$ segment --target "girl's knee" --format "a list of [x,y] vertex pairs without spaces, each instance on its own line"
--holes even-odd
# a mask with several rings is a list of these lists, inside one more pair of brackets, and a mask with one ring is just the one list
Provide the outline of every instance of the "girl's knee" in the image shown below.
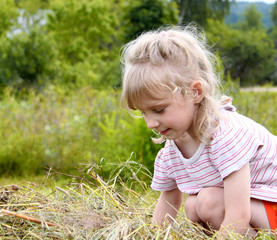
[[221,188],[210,187],[212,188],[206,188],[200,191],[198,195],[197,194],[196,206],[196,210],[197,214],[201,219],[204,222],[211,222],[211,223],[216,219],[222,219],[223,221],[225,209],[224,208],[224,196],[223,189]]
[[184,204],[185,210],[186,215],[189,220],[193,222],[200,222],[201,220],[197,214],[196,209],[196,201],[197,195],[189,195],[186,199]]

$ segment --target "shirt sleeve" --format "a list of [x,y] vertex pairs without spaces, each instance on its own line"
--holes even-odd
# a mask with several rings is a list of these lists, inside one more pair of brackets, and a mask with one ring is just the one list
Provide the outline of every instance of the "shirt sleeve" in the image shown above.
[[167,160],[165,155],[164,148],[160,150],[155,160],[154,169],[154,174],[151,185],[152,189],[159,191],[169,191],[178,187],[175,180],[169,176],[164,165],[164,162]]
[[222,178],[223,179],[233,172],[237,171],[242,168],[245,164],[250,162],[257,154],[259,148],[263,146],[262,141],[252,132],[249,129],[241,128],[236,129],[230,128],[216,136],[212,142],[211,149],[211,156],[213,163],[218,170]]

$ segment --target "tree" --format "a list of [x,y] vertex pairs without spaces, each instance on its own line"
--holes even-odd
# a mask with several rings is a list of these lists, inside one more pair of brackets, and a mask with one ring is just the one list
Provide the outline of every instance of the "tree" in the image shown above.
[[10,38],[6,36],[2,36],[0,43],[0,83],[2,87],[5,86],[10,85],[18,89],[29,85],[33,86],[40,82],[53,77],[55,70],[56,53],[55,44],[52,38],[41,31],[37,29],[34,29],[28,33],[24,32],[14,35]]
[[[55,71],[55,64],[56,54],[55,43],[51,37],[44,31],[43,26],[39,25],[39,21],[34,21],[39,16],[36,16],[38,9],[42,6],[38,4],[44,0],[0,0],[1,7],[0,12],[1,17],[0,24],[0,83],[1,87],[12,86],[17,89],[31,85],[36,86],[40,83],[45,83],[46,78],[48,80],[52,78]],[[19,16],[22,21],[19,22]],[[24,24],[21,23],[24,19]]]
[[17,6],[20,13],[20,19],[21,29],[19,30],[25,31],[27,32],[32,30],[32,28],[36,28],[41,26],[44,25],[46,18],[46,14],[49,10],[48,9],[49,5],[48,0],[15,0]]
[[98,53],[100,48],[107,49],[108,45],[112,43],[112,36],[114,33],[114,28],[117,22],[115,15],[111,13],[109,5],[107,0],[96,0],[92,1],[88,0],[74,0],[58,1],[52,1],[51,8],[52,12],[48,16],[47,26],[48,30],[52,32],[58,44],[59,49],[64,58],[72,63],[80,61],[84,59],[91,52]]
[[172,0],[174,1],[178,4],[180,13],[179,20],[179,24],[186,24],[191,22],[195,22],[201,26],[206,26],[207,24],[207,19],[212,18],[212,19],[223,20],[225,16],[229,13],[230,7],[230,0],[193,0],[195,1],[187,0]]
[[264,30],[256,30],[250,29],[246,30],[234,29],[219,21],[209,20],[208,23],[208,38],[218,52],[223,61],[226,75],[229,71],[233,79],[239,78],[241,85],[246,86],[244,85],[260,84],[272,80],[272,75],[276,68],[276,64],[274,62],[274,58],[276,54],[274,47],[273,41],[269,38]]
[[135,38],[143,32],[155,29],[165,25],[177,24],[178,20],[178,12],[176,4],[167,0],[129,0],[126,5],[124,17],[125,43]]
[[5,33],[9,32],[11,27],[16,25],[17,21],[17,16],[18,18],[19,13],[15,5],[13,0],[0,0],[0,17],[1,15],[0,24],[0,36],[4,34]]
[[117,17],[117,12],[113,11],[116,7],[116,1],[104,0],[53,0],[50,4],[51,12],[49,13],[46,27],[53,35],[57,43],[59,54],[60,67],[62,76],[61,79],[68,84],[73,83],[85,83],[91,84],[96,88],[109,84],[113,85],[112,81],[118,81],[115,79],[105,78],[114,67],[114,60],[118,58],[118,50],[115,55],[116,44],[116,40],[120,34],[120,31],[116,31],[120,22]]
[[275,2],[272,7],[271,14],[271,18],[274,25],[277,26],[277,2]]
[[269,35],[271,39],[273,39],[275,46],[276,49],[277,47],[277,39],[276,41],[277,37],[277,2],[275,2],[272,8],[271,13],[271,17],[273,24],[273,26],[271,30],[270,28],[270,33]]
[[262,20],[262,15],[257,9],[255,4],[251,4],[251,5],[247,7],[244,13],[244,21],[242,22],[241,27],[243,30],[247,30],[251,29],[256,30],[260,30],[262,27],[262,23],[261,18]]
[[14,1],[19,9],[23,9],[31,14],[36,14],[39,10],[44,9],[48,9],[49,5],[49,0],[14,0]]

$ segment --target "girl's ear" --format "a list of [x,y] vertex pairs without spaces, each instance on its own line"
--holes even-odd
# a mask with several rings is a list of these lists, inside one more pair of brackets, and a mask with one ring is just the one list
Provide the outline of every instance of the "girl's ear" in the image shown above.
[[203,95],[203,85],[201,81],[197,80],[193,82],[192,82],[191,86],[193,102],[196,104],[199,104],[202,100],[204,96]]

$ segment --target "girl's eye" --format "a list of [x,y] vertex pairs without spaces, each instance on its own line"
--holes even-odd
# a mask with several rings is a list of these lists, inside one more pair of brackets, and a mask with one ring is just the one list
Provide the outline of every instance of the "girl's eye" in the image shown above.
[[161,108],[159,109],[155,109],[155,112],[158,113],[162,113],[165,109],[166,108]]

